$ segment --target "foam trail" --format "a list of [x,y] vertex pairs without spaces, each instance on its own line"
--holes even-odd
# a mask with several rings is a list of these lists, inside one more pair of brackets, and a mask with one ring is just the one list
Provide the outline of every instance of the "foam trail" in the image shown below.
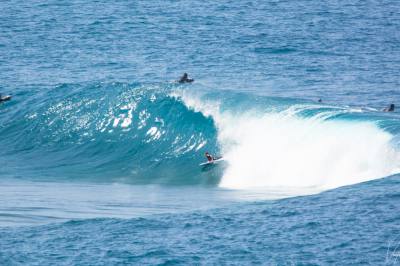
[[[258,112],[251,110],[235,115],[229,111],[221,111],[221,104],[216,101],[204,100],[201,96],[185,91],[175,92],[174,96],[180,97],[187,106],[208,116],[212,116],[218,129],[218,140],[221,145],[224,156],[228,162],[228,166],[220,183],[221,187],[238,189],[264,187],[311,187],[320,190],[343,186],[387,176],[399,171],[400,153],[391,145],[392,135],[384,131],[372,122],[353,121],[325,119],[345,111],[341,110],[319,113],[309,118],[301,118],[292,107],[282,112]],[[308,108],[302,105],[301,109]]]

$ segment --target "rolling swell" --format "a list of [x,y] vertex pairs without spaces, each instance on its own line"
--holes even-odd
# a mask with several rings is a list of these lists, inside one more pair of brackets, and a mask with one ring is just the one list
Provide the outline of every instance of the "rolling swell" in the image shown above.
[[217,153],[216,132],[212,119],[204,117],[201,113],[191,111],[180,101],[168,96],[172,84],[124,84],[120,83],[100,84],[64,84],[43,92],[39,92],[33,95],[25,95],[21,93],[17,103],[2,112],[2,122],[0,130],[2,150],[0,154],[5,164],[1,171],[4,175],[37,178],[92,179],[98,181],[120,181],[132,183],[161,183],[174,184],[217,183],[220,175],[217,170],[207,173],[207,178],[202,177],[205,173],[200,170],[197,164],[203,160],[201,153],[206,149]]

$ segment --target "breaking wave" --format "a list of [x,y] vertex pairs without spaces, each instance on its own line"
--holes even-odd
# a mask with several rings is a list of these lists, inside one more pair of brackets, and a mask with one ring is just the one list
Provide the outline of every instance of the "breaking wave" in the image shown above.
[[[312,187],[324,189],[347,185],[382,177],[399,172],[400,156],[397,148],[399,127],[398,121],[376,112],[344,107],[334,107],[296,99],[277,98],[225,91],[218,92],[182,87],[176,84],[147,84],[100,83],[96,84],[66,84],[33,93],[20,92],[12,103],[0,107],[0,144],[3,148],[0,152],[0,156],[3,166],[0,170],[2,176],[42,179],[84,179],[102,182],[116,181],[138,184],[167,184],[172,185],[205,184],[237,189],[267,187]],[[224,156],[225,163],[206,169],[200,167],[205,151]]]

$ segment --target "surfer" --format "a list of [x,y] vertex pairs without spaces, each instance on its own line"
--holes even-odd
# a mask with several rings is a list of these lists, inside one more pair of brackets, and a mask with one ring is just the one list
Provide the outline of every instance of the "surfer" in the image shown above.
[[395,105],[394,104],[390,104],[389,107],[383,109],[384,112],[393,112],[395,108]]
[[214,160],[214,158],[207,152],[206,151],[205,155],[208,161],[209,162],[215,161]]
[[212,155],[207,152],[205,152],[205,155],[207,159],[207,162],[204,162],[200,164],[199,165],[203,167],[207,168],[223,160],[223,158],[221,156],[217,157],[212,156]]
[[194,79],[190,79],[188,78],[188,74],[186,73],[185,72],[178,82],[181,83],[190,83],[194,81]]
[[11,96],[10,95],[2,96],[1,92],[0,95],[0,103],[3,102],[7,101],[11,99]]

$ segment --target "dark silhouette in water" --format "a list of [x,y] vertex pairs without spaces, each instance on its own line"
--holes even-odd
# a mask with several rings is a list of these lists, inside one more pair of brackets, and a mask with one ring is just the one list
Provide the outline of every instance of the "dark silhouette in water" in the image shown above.
[[0,94],[0,103],[3,102],[11,100],[11,96],[10,95],[2,96],[1,92]]
[[322,99],[320,97],[318,100],[318,103],[322,103]]
[[389,107],[383,109],[384,112],[393,112],[395,109],[395,105],[394,104],[390,104]]
[[188,74],[186,73],[185,72],[178,82],[181,83],[190,83],[194,81],[194,79],[190,79],[188,78]]

